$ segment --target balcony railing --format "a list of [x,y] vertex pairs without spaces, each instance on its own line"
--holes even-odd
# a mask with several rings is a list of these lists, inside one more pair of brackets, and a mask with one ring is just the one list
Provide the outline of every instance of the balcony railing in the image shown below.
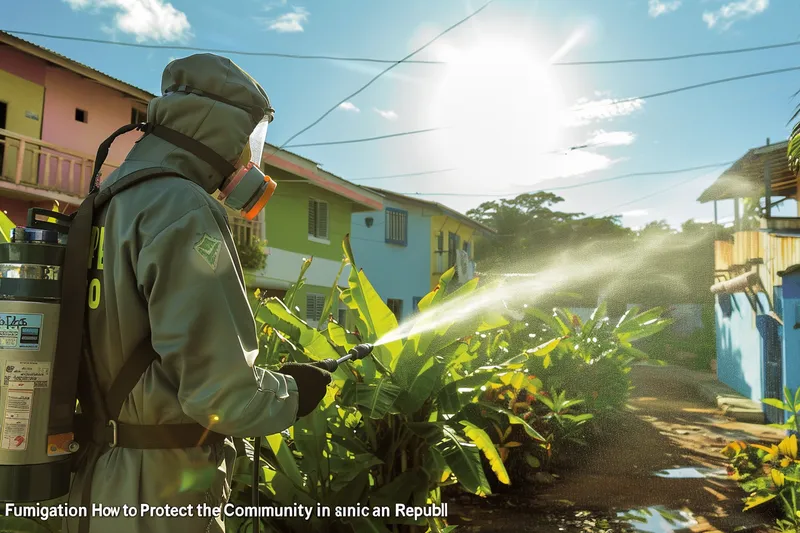
[[[0,179],[5,182],[11,182],[22,188],[32,187],[38,191],[45,191],[65,194],[72,197],[81,198],[87,195],[96,156],[81,153],[53,144],[0,128],[0,151],[2,151],[2,164],[0,170]],[[118,166],[104,163],[102,172],[105,176]]]

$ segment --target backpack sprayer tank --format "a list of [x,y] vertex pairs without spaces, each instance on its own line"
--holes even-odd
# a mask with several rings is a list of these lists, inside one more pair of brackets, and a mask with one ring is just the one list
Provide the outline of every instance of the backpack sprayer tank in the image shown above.
[[66,495],[69,491],[71,468],[71,453],[77,451],[77,443],[64,443],[59,454],[54,455],[48,451],[48,420],[51,398],[52,370],[55,356],[61,299],[61,272],[66,248],[65,237],[55,224],[35,221],[36,214],[59,215],[35,208],[29,215],[27,227],[18,227],[12,230],[11,243],[0,243],[0,376],[0,502],[28,502],[52,500]]

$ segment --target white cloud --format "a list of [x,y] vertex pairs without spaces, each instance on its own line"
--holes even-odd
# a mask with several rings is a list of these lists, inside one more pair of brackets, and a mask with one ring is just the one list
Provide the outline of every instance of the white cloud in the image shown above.
[[360,112],[360,109],[356,106],[350,102],[345,102],[341,104],[338,107],[346,111]]
[[[561,155],[539,155],[529,159],[524,166],[532,170],[525,183],[517,183],[512,186],[519,192],[529,191],[534,185],[546,181],[579,176],[606,169],[621,161],[623,159],[612,159],[604,155],[588,151],[579,151],[575,150]],[[519,174],[519,161],[513,161],[518,164],[514,173]]]
[[292,12],[286,13],[275,18],[267,21],[268,29],[276,31],[280,33],[304,32],[303,24],[308,21],[309,13],[305,8],[299,7],[295,7]]
[[627,218],[633,218],[640,217],[648,215],[648,210],[644,209],[635,209],[637,210],[633,210],[621,213],[621,216]]
[[610,120],[617,117],[629,115],[639,110],[643,107],[645,102],[641,99],[625,100],[616,100],[608,98],[600,100],[590,100],[583,98],[577,101],[577,105],[575,105],[567,115],[567,126],[579,126],[602,120]]
[[765,11],[769,5],[769,0],[739,0],[724,5],[714,12],[704,12],[702,18],[710,30],[718,26],[722,31],[727,30],[737,21],[748,19]]
[[649,15],[654,18],[677,10],[681,5],[681,0],[671,0],[667,1],[661,0],[649,0]]
[[622,146],[630,145],[635,141],[636,137],[635,133],[624,131],[617,131],[607,132],[603,130],[600,130],[593,133],[586,144],[591,145]]
[[191,27],[186,14],[178,10],[171,4],[162,0],[64,0],[74,11],[89,8],[101,9],[106,8],[116,11],[114,18],[115,28],[121,31],[135,36],[137,42],[152,40],[161,42],[182,41],[191,35]]
[[375,108],[375,112],[385,119],[390,120],[397,120],[398,116],[394,111],[390,110],[382,110]]

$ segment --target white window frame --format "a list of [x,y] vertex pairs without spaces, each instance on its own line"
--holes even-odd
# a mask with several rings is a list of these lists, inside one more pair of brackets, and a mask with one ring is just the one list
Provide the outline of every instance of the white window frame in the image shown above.
[[[320,200],[309,196],[308,205],[308,224],[309,228],[308,237],[309,241],[325,244],[330,244],[330,204],[326,201]],[[325,229],[324,234],[320,231],[319,216],[320,207],[324,205],[325,209]],[[313,208],[314,218],[313,223],[311,215]]]

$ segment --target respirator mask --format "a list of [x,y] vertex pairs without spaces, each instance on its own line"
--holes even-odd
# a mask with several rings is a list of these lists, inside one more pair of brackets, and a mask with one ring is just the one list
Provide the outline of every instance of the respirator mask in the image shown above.
[[273,194],[278,184],[260,170],[260,165],[271,115],[263,118],[251,134],[240,161],[241,166],[225,180],[220,188],[220,194],[218,198],[229,208],[240,212],[245,220],[253,220],[265,206]]

